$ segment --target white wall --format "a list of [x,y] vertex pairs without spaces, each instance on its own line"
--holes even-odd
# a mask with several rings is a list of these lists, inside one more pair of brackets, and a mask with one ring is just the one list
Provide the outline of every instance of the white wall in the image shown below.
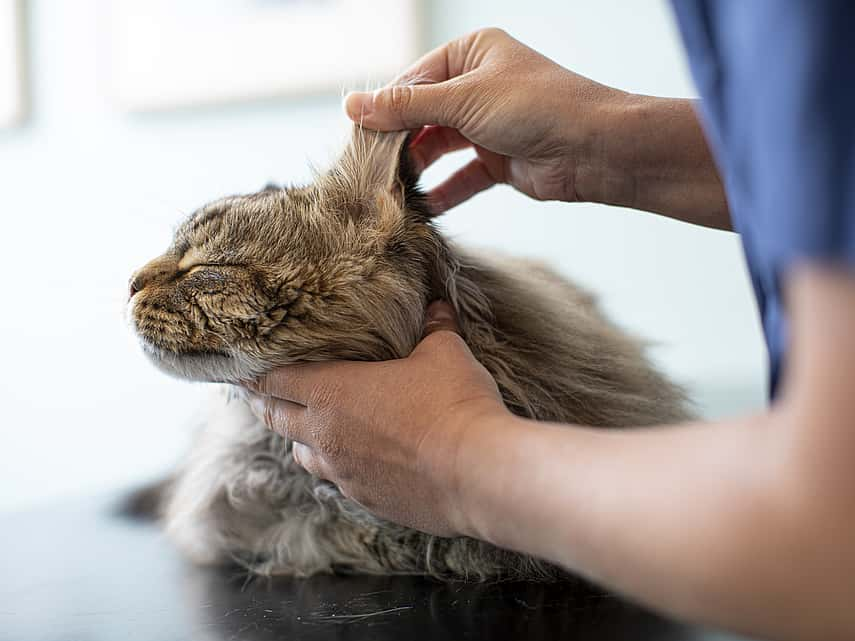
[[[0,510],[70,494],[105,489],[154,475],[179,458],[190,431],[194,411],[206,394],[204,387],[171,380],[155,371],[140,355],[121,318],[129,272],[166,248],[174,223],[206,200],[228,193],[255,190],[269,180],[297,182],[308,178],[307,159],[323,163],[336,153],[347,129],[336,95],[136,116],[119,113],[110,102],[104,82],[96,0],[32,0],[28,19],[33,116],[25,127],[0,132],[0,342]],[[477,244],[546,258],[599,293],[607,307],[626,327],[659,343],[654,354],[675,377],[688,384],[706,415],[730,414],[763,404],[764,352],[736,238],[629,211],[596,206],[535,203],[501,187],[452,211],[442,223],[451,235]],[[480,26],[500,26],[570,68],[621,88],[655,94],[691,95],[692,88],[671,18],[662,1],[585,0],[540,2],[441,0],[425,3],[425,40],[430,46]],[[433,181],[461,160],[442,161],[427,177]]]

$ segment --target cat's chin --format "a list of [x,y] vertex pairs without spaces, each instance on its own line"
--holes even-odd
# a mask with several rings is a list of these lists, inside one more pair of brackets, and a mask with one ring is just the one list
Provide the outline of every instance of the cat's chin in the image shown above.
[[257,369],[243,359],[223,353],[209,352],[178,353],[163,349],[140,336],[140,343],[145,354],[160,370],[172,376],[187,380],[201,382],[228,383],[236,384],[255,379],[258,375]]

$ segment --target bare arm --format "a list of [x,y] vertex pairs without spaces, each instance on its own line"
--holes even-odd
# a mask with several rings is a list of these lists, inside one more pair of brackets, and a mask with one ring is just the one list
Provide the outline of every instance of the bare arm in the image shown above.
[[652,212],[699,225],[728,230],[732,228],[726,197],[720,177],[691,100],[626,94],[611,107],[602,135],[602,160],[599,171],[578,178],[580,184],[591,184],[588,200]]
[[466,436],[459,454],[459,475],[468,532],[506,546],[539,554],[670,614],[774,639],[851,639],[855,634],[855,549],[852,544],[855,521],[855,404],[850,385],[855,378],[855,277],[807,269],[794,278],[789,289],[795,339],[788,385],[783,401],[770,413],[717,424],[699,424],[629,431],[550,428],[517,419],[502,419],[503,427]]
[[324,363],[277,370],[258,389],[274,396],[255,396],[256,411],[276,430],[298,440],[294,455],[310,472],[335,482],[344,492],[383,517],[442,535],[466,534],[551,560],[626,595],[675,616],[775,639],[850,639],[855,637],[855,612],[850,605],[855,588],[855,510],[855,398],[850,391],[855,375],[855,276],[808,268],[792,277],[789,289],[794,347],[784,399],[769,413],[728,422],[613,431],[535,423],[511,416],[502,404],[494,383],[456,334],[446,307],[433,306],[428,336],[407,359],[377,363]]
[[411,149],[417,168],[422,169],[449,151],[473,147],[477,157],[431,192],[434,209],[439,213],[498,183],[506,183],[536,199],[597,202],[636,208],[703,225],[727,229],[731,226],[722,184],[690,101],[628,94],[569,71],[498,30],[488,29],[457,39],[427,54],[391,85],[372,93],[350,94],[344,103],[349,116],[366,127],[383,130],[415,129],[427,126]]

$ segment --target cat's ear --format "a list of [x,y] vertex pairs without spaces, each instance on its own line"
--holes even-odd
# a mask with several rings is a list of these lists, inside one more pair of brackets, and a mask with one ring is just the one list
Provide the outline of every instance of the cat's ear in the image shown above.
[[409,154],[409,148],[411,136],[408,132],[378,132],[355,126],[348,147],[332,173],[354,195],[366,202],[378,199],[393,199],[403,214],[424,218],[431,218],[423,192],[418,187],[419,175],[415,172]]

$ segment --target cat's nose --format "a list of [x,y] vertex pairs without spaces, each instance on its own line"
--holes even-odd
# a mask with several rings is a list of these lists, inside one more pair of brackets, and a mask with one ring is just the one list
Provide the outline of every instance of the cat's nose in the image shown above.
[[129,285],[129,301],[137,293],[141,290],[142,286],[139,281],[135,278],[131,278]]
[[174,258],[163,256],[151,261],[132,274],[128,287],[129,291],[129,300],[142,290],[152,285],[156,285],[168,281],[175,274],[176,266]]

